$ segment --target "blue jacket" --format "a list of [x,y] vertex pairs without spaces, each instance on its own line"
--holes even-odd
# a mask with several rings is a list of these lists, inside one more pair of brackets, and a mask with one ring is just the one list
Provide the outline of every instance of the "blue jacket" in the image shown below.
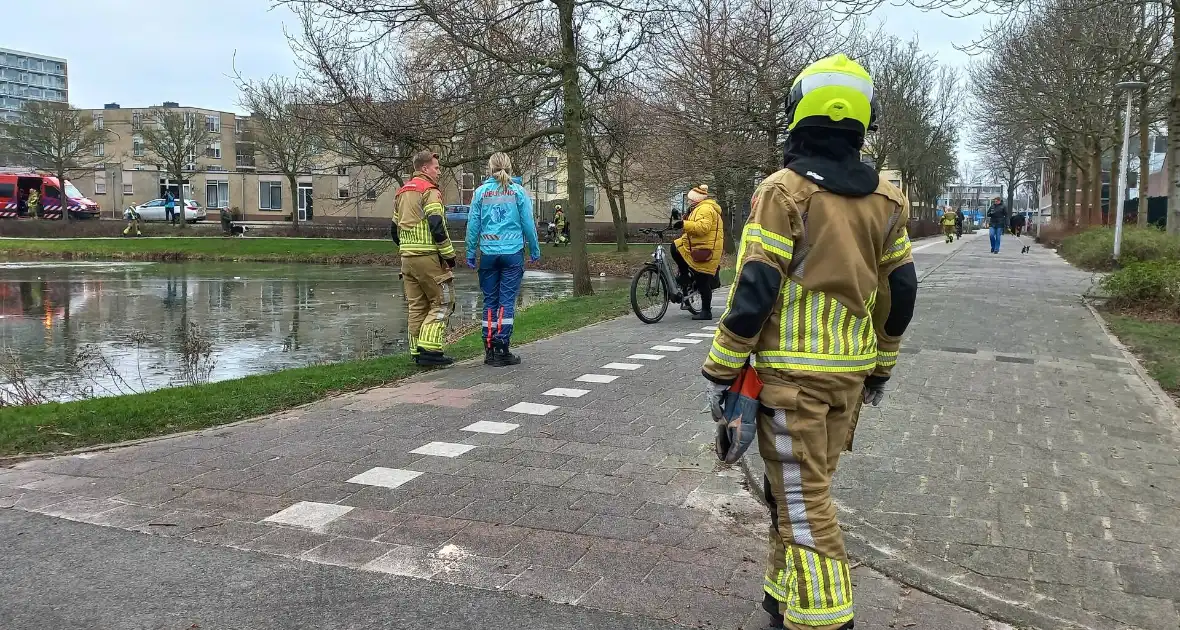
[[514,254],[525,249],[525,239],[532,257],[540,258],[540,247],[533,217],[532,202],[525,189],[514,179],[508,190],[503,190],[493,176],[489,178],[474,191],[467,222],[466,245],[467,259],[474,259],[477,246],[482,253],[492,255]]

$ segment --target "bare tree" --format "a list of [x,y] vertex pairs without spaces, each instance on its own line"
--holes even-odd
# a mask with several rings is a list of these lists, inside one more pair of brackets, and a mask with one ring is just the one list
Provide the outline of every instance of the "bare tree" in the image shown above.
[[650,117],[647,105],[634,96],[632,87],[622,82],[603,95],[591,94],[601,98],[601,103],[593,102],[585,121],[585,133],[586,161],[596,181],[605,191],[612,215],[618,252],[628,251],[627,235],[628,225],[626,203],[628,190],[636,181],[636,172],[641,166],[640,152]]
[[312,102],[307,91],[291,80],[276,75],[268,79],[256,81],[244,81],[239,78],[240,104],[251,112],[249,123],[254,133],[256,148],[271,165],[284,175],[288,182],[292,201],[292,224],[296,231],[299,227],[297,177],[310,173],[323,146],[323,142]]
[[147,115],[141,131],[150,162],[167,175],[168,179],[178,187],[178,209],[181,219],[179,224],[182,228],[186,226],[185,214],[184,183],[190,174],[195,173],[199,156],[204,153],[212,139],[212,134],[195,112],[165,107],[153,107]]
[[58,180],[63,219],[70,220],[69,203],[65,188],[67,178],[71,175],[93,170],[105,162],[103,147],[109,136],[109,132],[96,124],[92,116],[65,103],[30,101],[25,104],[18,121],[0,123],[0,142],[5,148],[1,153],[7,153],[17,160],[26,161],[26,165],[51,171]]
[[985,124],[976,129],[970,144],[971,148],[981,157],[984,169],[991,179],[1001,183],[1005,190],[1007,207],[1012,210],[1016,190],[1020,182],[1032,176],[1033,163],[1032,159],[1033,147],[1027,136],[1022,135],[1009,128]]

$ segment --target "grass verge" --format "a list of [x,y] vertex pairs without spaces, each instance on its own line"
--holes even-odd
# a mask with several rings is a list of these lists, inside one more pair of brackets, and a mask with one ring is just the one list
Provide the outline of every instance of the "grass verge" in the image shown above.
[[1142,360],[1148,372],[1162,387],[1174,397],[1180,397],[1180,323],[1139,314],[1132,315],[1123,311],[1107,310],[1103,315],[1113,333]]
[[[158,390],[141,394],[35,406],[0,408],[0,457],[28,453],[47,453],[210,427],[280,411],[335,394],[387,384],[421,372],[405,354],[301,368],[200,385]],[[628,313],[630,308],[628,289],[618,289],[587,297],[568,298],[533,305],[517,315],[514,342],[527,343]],[[465,336],[447,350],[456,359],[468,359],[483,352],[478,331]]]
[[[1096,227],[1064,237],[1060,242],[1058,253],[1070,263],[1082,269],[1093,271],[1107,271],[1114,268],[1113,253],[1114,229],[1106,227]],[[1180,259],[1180,239],[1154,227],[1144,228],[1127,225],[1123,232],[1120,262],[1125,265],[1137,262]]]

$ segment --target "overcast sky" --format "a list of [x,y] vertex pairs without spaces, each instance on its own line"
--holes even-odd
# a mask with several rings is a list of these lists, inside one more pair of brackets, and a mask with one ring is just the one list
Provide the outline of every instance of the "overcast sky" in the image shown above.
[[[51,0],[53,21],[48,22],[44,1],[20,0],[5,3],[5,22],[11,25],[40,24],[40,28],[6,28],[2,47],[60,57],[68,60],[70,103],[83,108],[96,108],[113,101],[127,107],[144,107],[170,100],[186,105],[228,111],[239,111],[233,76],[235,68],[248,78],[295,73],[295,66],[284,30],[297,27],[293,14],[284,7],[271,9],[271,0],[203,0],[199,3],[152,0]],[[907,38],[917,33],[923,48],[937,54],[940,63],[967,64],[968,56],[953,49],[955,44],[966,44],[979,34],[985,19],[956,19],[907,7],[884,6],[876,14],[889,31]],[[47,23],[65,29],[60,38],[48,37],[54,32],[44,27]]]

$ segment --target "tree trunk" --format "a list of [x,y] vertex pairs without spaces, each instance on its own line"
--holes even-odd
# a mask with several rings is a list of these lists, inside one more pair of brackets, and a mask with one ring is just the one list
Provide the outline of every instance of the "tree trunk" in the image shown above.
[[1067,166],[1068,175],[1066,181],[1065,204],[1065,215],[1067,228],[1072,230],[1077,224],[1077,204],[1076,193],[1078,184],[1080,179],[1078,165],[1071,158]]
[[1144,227],[1148,226],[1148,206],[1150,167],[1149,127],[1149,98],[1148,93],[1145,89],[1141,95],[1139,111],[1139,173],[1137,187],[1138,197],[1137,226]]
[[1064,219],[1066,182],[1068,170],[1068,158],[1064,149],[1059,151],[1057,170],[1057,176],[1055,184],[1054,197],[1054,203],[1051,209],[1051,220],[1055,223],[1061,223]]
[[[1090,174],[1088,168],[1081,165],[1076,165],[1078,170],[1078,190],[1076,193],[1079,197],[1077,201],[1078,208],[1077,215],[1077,224],[1089,226],[1089,221],[1090,210],[1089,206],[1091,198],[1089,194],[1090,186]],[[1083,159],[1088,161],[1088,157]]]
[[295,232],[299,232],[299,218],[298,213],[299,209],[298,188],[297,178],[294,172],[285,174],[291,190],[292,227]]
[[581,91],[578,64],[579,58],[575,38],[575,0],[555,0],[559,13],[559,25],[561,44],[562,87],[564,104],[563,117],[565,148],[567,163],[567,194],[571,211],[567,217],[571,227],[571,259],[574,284],[573,295],[580,296],[593,294],[588,266],[584,207],[585,203],[585,179],[582,128],[584,116],[584,105]]
[[183,171],[179,169],[176,173],[170,174],[170,178],[174,175],[178,191],[176,197],[176,212],[179,214],[178,225],[181,230],[184,230],[187,226],[185,211],[184,178]]
[[621,206],[624,202],[622,193],[607,188],[607,196],[612,215],[612,220],[615,232],[617,252],[624,252],[628,251],[627,235],[627,223],[625,213],[625,209]]
[[1101,199],[1102,195],[1101,141],[1099,140],[1094,143],[1094,149],[1091,155],[1091,189],[1090,193],[1091,197],[1090,204],[1091,220],[1090,225],[1105,225],[1105,220],[1102,211]]
[[[1173,44],[1171,54],[1170,89],[1168,105],[1168,124],[1167,163],[1169,187],[1168,192],[1168,204],[1166,218],[1166,230],[1168,234],[1180,234],[1180,51]],[[1173,24],[1172,33],[1180,33],[1180,11],[1172,11]]]
[[[65,172],[63,168],[56,173],[58,184],[59,199],[61,206],[62,220],[67,223],[71,221],[69,210],[69,200],[65,188]],[[45,201],[43,198],[40,202],[43,209],[45,206]]]

